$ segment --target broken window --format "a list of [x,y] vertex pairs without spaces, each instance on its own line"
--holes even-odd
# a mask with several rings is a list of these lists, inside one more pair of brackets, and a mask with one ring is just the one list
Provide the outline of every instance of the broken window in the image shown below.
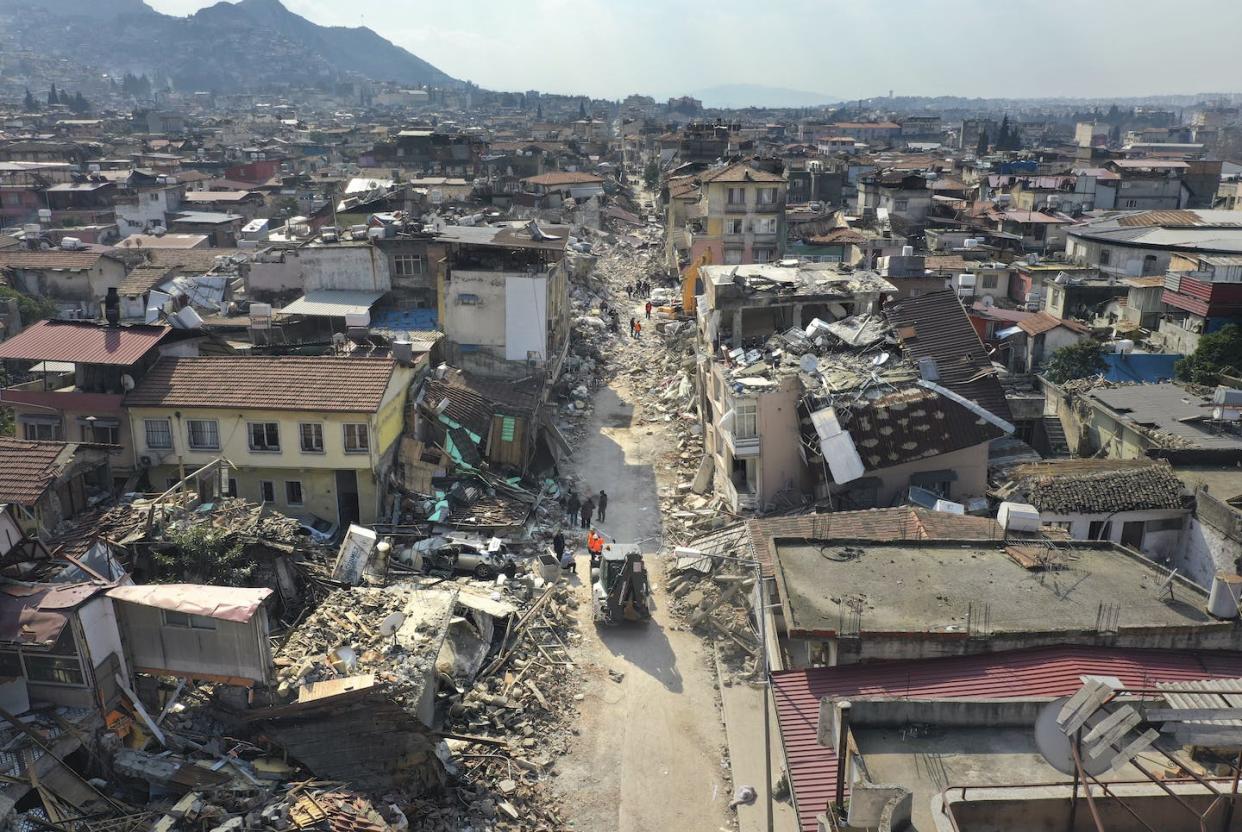
[[344,425],[344,436],[345,452],[350,453],[365,453],[369,451],[369,437],[367,423],[350,423]]
[[146,442],[146,447],[150,449],[172,449],[172,439],[169,419],[144,419]]
[[162,610],[164,626],[185,629],[216,630],[216,621],[209,617],[191,614],[170,610]]
[[219,450],[219,441],[218,422],[214,420],[187,420],[187,435],[189,448],[193,450]]
[[286,504],[292,506],[300,506],[304,504],[303,496],[302,483],[299,481],[286,481]]
[[740,218],[726,220],[726,234],[739,235],[744,233],[744,220]]
[[267,423],[248,423],[249,435],[249,446],[252,451],[267,452],[280,452],[279,433],[279,423],[265,422]]
[[71,628],[66,626],[53,646],[47,653],[25,653],[21,656],[24,663],[26,677],[29,681],[50,684],[81,686],[86,684]]
[[300,441],[301,451],[309,453],[322,453],[324,449],[322,424],[317,423],[302,423],[300,426]]

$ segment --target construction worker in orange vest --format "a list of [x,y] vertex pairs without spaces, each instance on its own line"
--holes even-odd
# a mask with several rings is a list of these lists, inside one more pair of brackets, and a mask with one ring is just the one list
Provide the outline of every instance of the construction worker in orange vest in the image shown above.
[[604,545],[604,538],[595,529],[591,529],[587,537],[587,547],[590,557],[590,563],[592,569],[598,566],[601,558]]

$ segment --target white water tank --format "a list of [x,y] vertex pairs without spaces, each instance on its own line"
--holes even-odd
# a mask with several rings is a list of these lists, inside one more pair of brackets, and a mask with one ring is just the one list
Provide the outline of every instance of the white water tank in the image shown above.
[[914,247],[906,245],[902,249],[902,257],[910,257],[914,255]]
[[1214,617],[1221,619],[1233,619],[1239,617],[1239,598],[1242,593],[1242,576],[1229,574],[1225,572],[1219,572],[1214,576],[1211,586],[1208,604],[1208,612]]
[[1013,502],[1002,502],[998,510],[997,521],[1006,532],[1038,532],[1041,526],[1039,511],[1032,505]]

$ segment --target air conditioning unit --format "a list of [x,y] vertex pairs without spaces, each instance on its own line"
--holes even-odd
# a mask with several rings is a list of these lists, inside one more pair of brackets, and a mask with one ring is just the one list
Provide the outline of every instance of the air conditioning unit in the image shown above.
[[161,464],[163,457],[161,454],[154,452],[150,452],[139,456],[139,463],[144,468],[150,468]]

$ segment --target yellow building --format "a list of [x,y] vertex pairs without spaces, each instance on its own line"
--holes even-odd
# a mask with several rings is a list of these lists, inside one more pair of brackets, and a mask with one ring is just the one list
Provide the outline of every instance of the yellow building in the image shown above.
[[316,517],[344,525],[350,522],[374,523],[378,515],[383,483],[403,427],[405,405],[414,370],[388,358],[323,356],[239,357],[162,358],[125,399],[125,405],[139,463],[147,469],[152,488],[161,489],[222,456],[231,464],[229,494],[272,505],[289,516]]
[[690,262],[698,261],[705,252],[710,252],[713,263],[731,265],[776,262],[784,255],[786,230],[785,215],[787,184],[785,176],[761,169],[744,162],[737,163],[707,171],[697,176],[701,186],[698,206],[692,211],[701,218],[698,222],[701,230],[691,233]]

